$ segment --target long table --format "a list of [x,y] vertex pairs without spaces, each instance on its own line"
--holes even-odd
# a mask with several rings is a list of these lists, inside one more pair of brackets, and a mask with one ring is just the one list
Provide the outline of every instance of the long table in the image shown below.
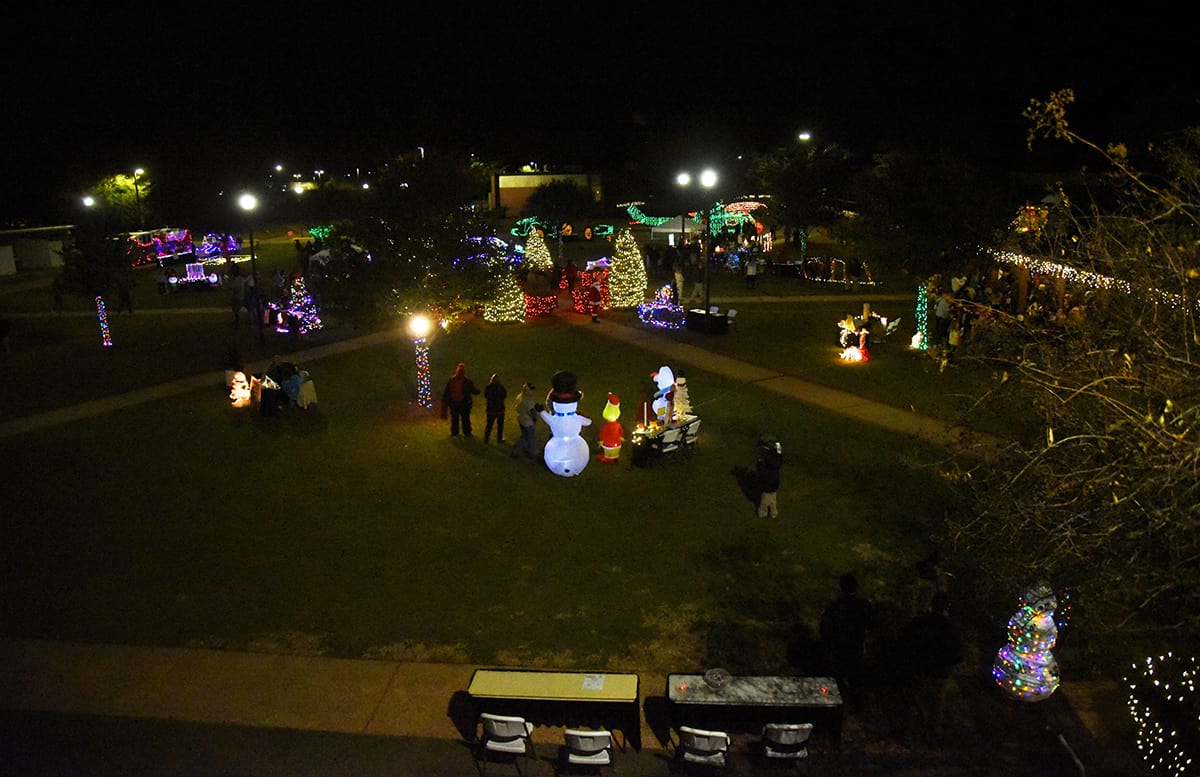
[[653,424],[647,427],[636,427],[632,436],[632,461],[635,466],[644,467],[654,459],[669,455],[672,451],[664,451],[664,435],[669,431],[679,431],[678,451],[685,452],[689,443],[689,434],[700,421],[699,417],[688,414],[665,426]]
[[478,669],[473,672],[468,689],[476,714],[483,712],[521,716],[535,723],[569,726],[600,726],[621,731],[626,740],[634,742],[636,748],[640,748],[640,690],[638,674],[577,671],[498,669]]
[[671,704],[673,723],[718,728],[735,727],[750,733],[768,722],[811,722],[828,725],[830,733],[835,740],[840,739],[843,701],[836,680],[831,677],[775,676],[733,676],[721,687],[711,687],[701,674],[672,673],[667,677],[667,696]]

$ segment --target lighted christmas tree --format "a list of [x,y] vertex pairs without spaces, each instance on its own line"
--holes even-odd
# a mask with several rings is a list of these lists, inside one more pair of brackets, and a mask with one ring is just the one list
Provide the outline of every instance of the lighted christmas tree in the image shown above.
[[484,317],[486,321],[497,323],[523,322],[526,314],[526,305],[525,296],[512,272],[505,272],[500,279],[495,296],[484,308]]
[[631,308],[642,304],[645,300],[648,281],[643,256],[631,229],[626,228],[618,235],[608,278],[608,286],[611,306],[615,308]]
[[524,263],[527,273],[525,280],[524,298],[526,316],[539,316],[551,314],[557,306],[557,277],[556,268],[542,234],[539,230],[534,229],[529,232],[525,246]]
[[303,277],[299,276],[293,280],[290,293],[290,298],[286,311],[289,319],[282,324],[285,330],[294,325],[298,327],[297,334],[303,334],[323,328],[315,301],[307,290]]
[[1058,630],[1054,617],[1058,599],[1046,584],[1039,584],[1023,596],[1020,609],[1010,618],[1008,625],[1008,642],[998,652],[993,668],[993,676],[1001,688],[1021,701],[1040,701],[1052,695],[1059,686],[1059,667],[1051,651],[1056,642]]

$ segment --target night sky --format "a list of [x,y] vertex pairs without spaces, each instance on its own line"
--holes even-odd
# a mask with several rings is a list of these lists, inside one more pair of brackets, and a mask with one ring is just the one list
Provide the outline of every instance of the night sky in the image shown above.
[[442,3],[417,11],[398,5],[379,11],[275,11],[260,3],[231,15],[207,10],[186,15],[155,8],[144,15],[79,9],[38,11],[2,58],[5,148],[0,163],[0,222],[69,219],[78,193],[99,177],[143,166],[151,177],[193,180],[199,198],[260,176],[277,160],[295,169],[353,170],[418,146],[472,151],[483,159],[612,170],[652,161],[668,168],[780,145],[802,128],[866,154],[881,143],[919,141],[952,147],[984,163],[1018,167],[1040,161],[1025,150],[1024,106],[1058,88],[1076,89],[1072,125],[1094,140],[1160,141],[1182,127],[1200,124],[1200,70],[1192,60],[1192,32],[1183,19],[1150,3],[1129,7],[1137,17],[1104,15],[1097,4],[1056,4],[1054,11],[1021,3],[923,4],[919,11],[881,13],[873,4],[721,6],[720,15],[700,16],[692,5],[608,5],[587,10],[511,4],[483,13],[463,4]]

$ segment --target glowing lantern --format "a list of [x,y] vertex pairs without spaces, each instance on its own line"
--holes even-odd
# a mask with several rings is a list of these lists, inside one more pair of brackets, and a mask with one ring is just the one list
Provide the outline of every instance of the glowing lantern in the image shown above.
[[230,398],[234,407],[248,407],[251,403],[251,388],[246,375],[242,370],[234,373],[231,383],[231,389]]

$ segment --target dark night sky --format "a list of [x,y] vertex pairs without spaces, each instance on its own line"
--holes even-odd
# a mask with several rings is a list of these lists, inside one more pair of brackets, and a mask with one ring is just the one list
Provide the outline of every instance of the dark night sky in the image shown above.
[[258,3],[228,16],[213,11],[183,15],[157,8],[144,17],[110,11],[45,10],[0,63],[6,140],[0,166],[0,223],[18,217],[37,222],[44,203],[74,206],[76,192],[103,175],[143,166],[159,181],[168,176],[195,181],[199,197],[258,175],[277,160],[296,168],[351,169],[417,146],[470,149],[485,159],[577,164],[592,170],[636,158],[670,165],[783,143],[800,128],[812,128],[823,139],[868,152],[880,141],[919,138],[956,148],[983,161],[1019,165],[1027,161],[1021,112],[1030,99],[1069,86],[1078,94],[1072,125],[1097,141],[1162,139],[1167,132],[1200,123],[1200,85],[1185,20],[1152,5],[1128,6],[1138,17],[1102,15],[1097,4],[1059,4],[1051,11],[1027,3],[923,4],[920,10],[882,12],[867,4],[722,7],[721,15],[702,17],[685,5],[651,4],[564,10],[561,5],[510,5],[485,13],[463,4],[441,3],[419,12],[398,6],[380,11],[285,12]]

